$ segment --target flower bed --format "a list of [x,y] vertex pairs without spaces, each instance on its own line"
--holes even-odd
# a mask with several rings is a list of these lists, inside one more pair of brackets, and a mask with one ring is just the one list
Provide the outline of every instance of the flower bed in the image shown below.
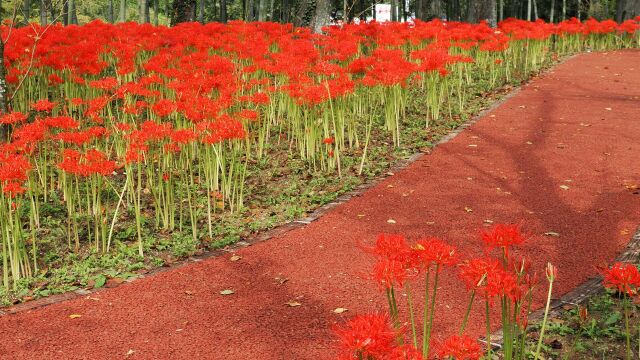
[[[253,220],[246,209],[277,207],[278,198],[256,199],[256,192],[269,192],[259,178],[277,168],[283,178],[300,172],[310,184],[319,173],[331,179],[317,192],[343,191],[342,179],[355,179],[368,172],[389,148],[408,148],[447,118],[456,122],[478,95],[527,76],[554,58],[586,49],[603,50],[638,46],[638,20],[623,23],[569,20],[558,25],[507,20],[496,31],[485,24],[441,23],[347,25],[341,29],[328,29],[325,35],[312,35],[308,30],[275,23],[185,24],[171,28],[126,23],[114,26],[96,22],[84,26],[3,28],[3,35],[10,38],[5,51],[10,112],[0,116],[8,140],[0,146],[0,207],[4,293],[45,286],[53,271],[90,256],[98,268],[115,268],[121,255],[139,260],[126,271],[146,266],[143,256],[187,243],[186,255],[196,248],[222,246],[234,240],[219,236]],[[76,268],[72,276],[60,281],[77,285],[77,273],[91,271]],[[420,119],[407,113],[416,103],[424,110]],[[101,287],[111,270],[92,280]]]

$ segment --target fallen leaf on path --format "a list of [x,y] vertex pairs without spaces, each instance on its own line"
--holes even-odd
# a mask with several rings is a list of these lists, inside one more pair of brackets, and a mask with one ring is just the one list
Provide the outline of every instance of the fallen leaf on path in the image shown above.
[[193,292],[189,290],[185,290],[184,293],[184,294],[188,296],[192,296],[194,294]]
[[469,144],[468,147],[476,147],[479,145],[475,144]]
[[487,219],[486,218],[483,222],[487,224],[493,224],[493,220]]
[[135,352],[135,350],[131,349],[129,349],[125,356],[127,357],[132,356]]
[[610,111],[612,110],[612,108],[608,107],[604,109]]
[[435,225],[435,222],[431,221],[427,221],[426,224],[429,225]]
[[637,192],[640,187],[637,184],[625,183],[624,185],[626,189],[634,193],[638,193]]
[[233,254],[235,255],[231,256],[229,260],[233,262],[237,261],[241,259],[242,259],[242,257],[238,255]]
[[388,219],[387,222],[387,223],[391,224],[395,224],[396,222],[396,221],[392,219]]
[[469,207],[466,207],[465,205],[464,210],[468,213],[473,212],[473,209]]
[[622,229],[620,232],[621,235],[627,235],[629,234],[629,230],[627,229]]
[[288,305],[290,307],[298,307],[302,305],[301,303],[294,300],[291,300],[285,303],[285,305]]
[[234,291],[230,289],[228,289],[220,291],[220,294],[223,295],[230,295],[234,294]]
[[569,188],[569,186],[565,185],[560,185],[560,188],[564,190],[568,190]]
[[76,314],[73,314],[69,315],[70,320],[71,319],[74,319],[82,317],[82,315]]
[[290,280],[282,275],[279,275],[274,278],[277,284],[280,285],[281,285]]
[[545,232],[544,235],[549,236],[555,237],[559,237],[560,235],[559,233],[552,231],[548,231],[550,232]]
[[365,217],[365,214],[357,214],[357,217],[361,217],[359,218],[364,217]]
[[337,314],[341,314],[347,311],[348,311],[348,309],[339,307],[332,311]]
[[600,208],[595,211],[597,212],[602,212],[606,209],[602,208]]
[[526,144],[530,145],[534,144],[530,141],[527,141]]

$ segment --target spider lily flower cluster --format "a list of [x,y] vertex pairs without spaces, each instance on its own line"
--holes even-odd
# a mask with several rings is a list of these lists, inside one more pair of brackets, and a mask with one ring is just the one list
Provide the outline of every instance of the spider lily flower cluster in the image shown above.
[[[534,288],[539,283],[527,260],[514,257],[510,250],[524,242],[525,238],[518,225],[499,224],[488,230],[480,233],[485,245],[484,256],[462,260],[456,248],[437,238],[420,239],[411,245],[402,235],[379,235],[373,248],[367,249],[376,259],[370,278],[385,292],[389,310],[388,314],[377,313],[357,316],[344,325],[335,328],[341,343],[340,359],[477,359],[492,353],[489,340],[486,348],[465,333],[470,314],[479,297],[484,305],[482,310],[486,321],[486,339],[490,339],[492,308],[498,306],[500,310],[503,338],[502,356],[506,359],[526,359],[529,353],[525,341]],[[438,314],[436,301],[442,271],[457,271],[458,277],[466,286],[469,293],[469,302],[457,332],[438,345],[432,345],[434,317]],[[551,296],[552,286],[557,276],[557,269],[548,263],[546,271],[549,288],[547,304],[538,346],[533,357],[538,358]],[[424,280],[424,289],[420,292],[413,291],[411,283]],[[416,296],[422,295],[423,310],[416,308]],[[399,298],[406,298],[406,309],[400,312],[400,307],[405,305]],[[401,290],[404,296],[397,296]]]
[[631,329],[629,323],[629,308],[631,299],[637,300],[640,293],[640,273],[637,266],[629,263],[617,262],[607,269],[602,270],[604,287],[617,290],[623,297],[623,308],[625,324],[626,348],[626,360],[633,359],[633,351],[631,348]]
[[389,137],[389,143],[401,145],[408,93],[420,90],[428,109],[424,126],[465,107],[471,84],[489,84],[490,89],[539,69],[552,54],[561,55],[585,49],[613,49],[638,45],[639,18],[622,23],[568,20],[557,25],[508,19],[495,30],[484,24],[430,22],[347,25],[340,29],[330,28],[321,36],[307,30],[277,23],[183,24],[172,28],[126,23],[115,25],[93,22],[84,26],[50,26],[47,31],[35,24],[21,28],[0,27],[2,35],[8,39],[5,50],[10,111],[0,115],[0,123],[8,137],[0,146],[0,231],[2,243],[4,288],[11,289],[19,279],[30,277],[43,263],[38,257],[38,235],[43,204],[55,203],[66,208],[66,245],[71,252],[89,246],[98,252],[110,252],[114,226],[125,212],[135,218],[138,253],[143,256],[145,232],[188,231],[195,240],[212,235],[217,211],[236,211],[245,205],[245,185],[250,166],[276,149],[287,149],[290,156],[305,161],[310,169],[341,175],[345,151],[360,155],[358,174],[363,172],[373,130]]

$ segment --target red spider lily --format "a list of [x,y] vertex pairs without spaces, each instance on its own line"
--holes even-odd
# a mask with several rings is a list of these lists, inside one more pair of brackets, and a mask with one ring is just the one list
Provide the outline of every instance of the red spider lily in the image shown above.
[[46,112],[50,112],[55,108],[56,104],[55,102],[52,102],[47,99],[42,99],[44,100],[39,100],[31,105],[31,108],[36,111]]
[[10,197],[14,197],[18,195],[23,194],[27,189],[23,187],[21,183],[12,181],[4,184],[1,184],[0,187],[2,188],[2,192],[9,195]]
[[72,118],[68,116],[59,116],[55,117],[47,117],[42,120],[44,124],[50,128],[67,129],[74,129],[79,127],[80,123],[76,121]]
[[497,260],[488,258],[475,258],[462,263],[459,267],[459,276],[467,286],[467,289],[477,289],[485,285],[486,285],[487,277],[492,273],[503,268]]
[[114,77],[105,77],[105,78],[88,82],[88,86],[92,88],[103,90],[110,90],[116,88],[118,85],[118,80]]
[[388,289],[395,286],[403,286],[405,281],[415,275],[415,271],[408,265],[408,261],[400,261],[383,258],[377,261],[371,274],[372,279],[378,283],[382,287]]
[[20,112],[13,112],[0,116],[0,124],[5,124],[9,125],[21,123],[25,121],[28,117],[29,116],[25,114]]
[[546,276],[549,282],[553,282],[557,277],[558,272],[556,267],[549,263],[548,262],[545,272]]
[[259,115],[257,111],[246,109],[244,109],[238,114],[241,118],[249,120],[254,121],[258,120],[258,117]]
[[50,86],[54,86],[59,85],[64,83],[64,80],[57,75],[58,74],[53,73],[48,76],[48,83]]
[[410,255],[410,248],[404,236],[396,234],[379,234],[376,240],[375,246],[366,250],[381,258],[400,261],[407,261]]
[[640,273],[635,265],[627,263],[617,262],[608,269],[603,270],[602,274],[604,278],[604,285],[608,288],[615,288],[620,292],[632,297],[636,295],[640,286]]
[[377,239],[375,247],[366,249],[378,258],[371,274],[372,279],[378,283],[381,287],[388,289],[394,287],[395,285],[402,286],[407,279],[416,274],[416,272],[412,265],[411,249],[403,235],[394,235],[380,234]]
[[380,358],[386,358],[393,351],[396,346],[396,340],[399,332],[392,327],[388,316],[381,314],[368,314],[354,317],[347,324],[334,328],[334,332],[339,336],[341,349],[340,354],[345,358],[361,358],[366,359],[370,357],[375,359]]
[[521,289],[518,284],[518,278],[513,274],[501,269],[500,269],[487,274],[487,283],[485,288],[487,297],[507,297],[514,303],[520,300],[523,294]]
[[418,350],[411,345],[403,344],[405,345],[399,345],[394,348],[390,354],[383,358],[385,360],[423,360],[425,359],[422,354],[422,352]]
[[107,157],[104,153],[94,149],[89,150],[84,154],[71,149],[65,149],[63,152],[63,161],[58,164],[58,167],[66,172],[76,175],[87,177],[94,174],[98,174],[106,176],[112,174],[116,168],[116,163],[107,159]]
[[505,260],[508,259],[509,248],[513,246],[522,244],[525,240],[521,232],[519,224],[497,224],[488,231],[483,231],[481,234],[482,239],[489,248],[502,248],[505,255]]
[[172,101],[167,99],[162,99],[153,104],[151,108],[154,113],[161,117],[165,117],[170,115],[176,111],[177,109],[176,103]]
[[457,260],[456,252],[456,248],[437,238],[429,238],[417,241],[416,245],[412,249],[412,256],[415,263],[418,268],[426,269],[433,265],[437,265],[440,269],[444,266],[450,266],[455,264]]
[[439,358],[444,359],[467,360],[477,360],[481,358],[483,354],[480,346],[476,340],[468,336],[463,336],[453,335],[445,340],[445,341],[441,346],[438,353]]
[[31,170],[32,166],[28,159],[24,155],[14,154],[4,154],[0,153],[0,182],[23,182],[27,180],[29,171]]

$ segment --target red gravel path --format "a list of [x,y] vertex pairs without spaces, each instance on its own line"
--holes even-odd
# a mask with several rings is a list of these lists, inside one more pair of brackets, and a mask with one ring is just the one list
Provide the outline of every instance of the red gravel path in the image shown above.
[[[356,275],[369,269],[370,261],[356,246],[357,241],[372,242],[379,232],[402,233],[413,239],[427,235],[442,236],[470,255],[479,252],[478,230],[486,219],[501,222],[523,221],[524,229],[535,236],[519,253],[528,256],[541,273],[547,260],[560,268],[555,296],[565,293],[596,273],[594,266],[611,262],[629,240],[640,222],[640,197],[623,186],[640,182],[640,51],[626,51],[613,53],[593,53],[575,57],[525,87],[522,91],[454,139],[358,197],[338,207],[311,225],[237,252],[243,259],[233,262],[226,257],[211,259],[77,299],[18,314],[0,317],[0,358],[22,359],[330,359],[335,352],[330,324],[356,314],[384,307],[384,299],[374,286]],[[467,297],[452,272],[445,272],[439,299],[440,310],[435,326],[438,337],[449,334],[458,326]],[[482,315],[472,319],[472,332],[481,333]],[[332,313],[338,306],[350,309],[342,315]],[[218,295],[223,289],[234,289],[235,295]],[[302,304],[296,308],[284,304],[292,299]],[[548,231],[558,232],[560,237],[543,236]],[[81,318],[69,319],[70,314],[80,314]],[[276,277],[289,279],[280,285]]]

